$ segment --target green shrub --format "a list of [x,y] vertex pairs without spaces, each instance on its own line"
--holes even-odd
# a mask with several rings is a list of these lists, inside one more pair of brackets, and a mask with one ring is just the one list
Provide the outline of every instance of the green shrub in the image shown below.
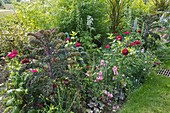
[[94,28],[93,33],[94,35],[99,34],[105,35],[103,34],[107,32],[108,32],[108,27],[109,27],[107,23],[107,4],[102,0],[95,1],[93,0],[86,0],[82,2],[81,0],[73,0],[69,1],[65,0],[60,0],[58,4],[58,24],[61,28],[62,31],[66,31],[68,32],[73,31],[80,32],[80,36],[82,33],[82,31],[86,31],[89,29],[87,25],[87,17],[90,16],[92,17],[93,21],[92,27]]
[[1,56],[2,56],[9,51],[13,50],[11,49],[16,49],[22,51],[24,46],[24,45],[28,44],[28,40],[29,38],[27,36],[27,32],[30,31],[29,27],[23,26],[15,15],[9,15],[5,17],[2,18],[4,19],[1,19],[0,24],[1,28],[0,26],[0,48]]
[[23,3],[24,2],[15,3],[14,6],[17,13],[18,14],[16,14],[18,18],[23,25],[32,29],[33,30],[48,29],[57,27],[57,24],[56,24],[58,20],[56,19],[57,13],[57,2],[54,0],[47,1],[47,0],[44,1],[40,0],[35,1],[37,2]]
[[107,0],[109,8],[108,12],[109,14],[109,19],[111,24],[110,28],[111,26],[111,31],[113,32],[117,32],[117,30],[119,30],[123,28],[124,27],[120,26],[121,22],[123,22],[122,19],[124,18],[125,10],[127,3],[127,1],[125,0]]
[[43,2],[40,0],[36,2],[26,3],[19,2],[14,4],[15,9],[15,13],[13,15],[9,15],[0,20],[1,27],[0,32],[0,40],[1,48],[0,50],[1,54],[8,53],[6,52],[13,50],[11,49],[16,49],[22,51],[25,44],[26,46],[28,43],[29,38],[27,37],[27,33],[33,31],[40,29],[47,29],[53,27],[53,28],[57,26],[56,23],[55,17],[56,17],[55,11],[55,3],[57,2],[51,2],[54,4],[50,4],[50,2]]

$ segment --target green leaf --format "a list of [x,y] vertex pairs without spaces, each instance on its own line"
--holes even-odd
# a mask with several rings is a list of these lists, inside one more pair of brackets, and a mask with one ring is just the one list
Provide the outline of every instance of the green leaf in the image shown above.
[[15,92],[15,89],[11,89],[7,91],[7,94],[12,93],[14,90]]
[[28,113],[37,113],[37,111],[35,110],[32,110],[28,111]]
[[18,107],[14,107],[12,111],[12,113],[19,113],[20,112]]
[[25,90],[20,88],[15,90],[17,92],[23,92]]
[[13,104],[15,99],[13,98],[9,100],[6,102],[6,105],[9,106]]
[[8,111],[14,107],[11,106],[7,107],[4,111],[4,113],[8,113]]

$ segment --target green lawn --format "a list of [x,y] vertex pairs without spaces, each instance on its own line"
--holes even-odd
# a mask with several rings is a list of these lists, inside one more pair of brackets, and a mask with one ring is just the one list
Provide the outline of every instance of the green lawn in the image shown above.
[[169,69],[170,69],[170,60],[166,61],[166,68]]
[[170,78],[163,76],[154,74],[150,76],[144,85],[135,91],[131,94],[130,94],[127,102],[119,113],[170,113]]

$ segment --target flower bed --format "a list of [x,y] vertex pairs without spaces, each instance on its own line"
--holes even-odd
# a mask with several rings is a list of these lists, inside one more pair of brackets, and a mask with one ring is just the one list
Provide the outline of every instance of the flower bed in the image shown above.
[[[8,69],[9,73],[6,84],[7,88],[1,92],[5,95],[2,101],[6,111],[13,112],[26,112],[30,113],[35,112],[65,113],[70,112],[78,113],[89,112],[87,113],[96,112],[116,112],[126,100],[129,93],[141,86],[145,81],[149,73],[157,69],[162,63],[156,53],[161,53],[161,50],[169,50],[169,34],[166,34],[168,30],[168,26],[166,26],[166,22],[158,21],[158,17],[151,15],[143,15],[138,19],[137,15],[131,13],[125,10],[126,8],[133,7],[126,3],[116,4],[116,2],[109,2],[105,5],[110,8],[106,10],[112,12],[108,14],[109,20],[104,20],[100,24],[99,20],[106,19],[103,8],[99,9],[104,13],[99,15],[92,7],[94,5],[99,8],[100,5],[105,4],[102,0],[97,2],[94,1],[84,2],[84,4],[77,2],[72,7],[66,2],[61,1],[57,4],[52,0],[53,4],[61,8],[57,13],[60,17],[53,14],[56,10],[52,9],[50,5],[47,1],[43,2],[39,1],[32,4],[21,4],[23,10],[18,9],[17,16],[13,19],[10,17],[2,21],[3,28],[0,32],[2,41],[3,41],[1,50],[2,61]],[[48,29],[56,25],[60,26],[62,30],[71,30],[62,32],[58,28]],[[68,15],[67,7],[73,14],[62,19],[61,19],[64,15]],[[120,10],[113,10],[112,4],[113,5],[122,9]],[[101,32],[98,25],[105,26],[102,28],[108,28],[102,31]],[[55,18],[59,19],[61,23],[57,22],[54,22]],[[114,11],[121,14],[116,17]],[[28,7],[32,8],[27,11],[24,8]],[[122,15],[127,15],[128,19],[125,19]],[[91,14],[85,14],[90,10],[91,10]],[[159,27],[154,27],[155,22]],[[8,28],[9,24],[14,25]],[[83,8],[87,10],[83,13]],[[105,33],[110,29],[109,33]],[[60,15],[61,11],[64,14]],[[113,23],[118,21],[118,24]],[[38,7],[40,10],[36,11]],[[72,23],[74,19],[76,22]],[[108,22],[107,25],[103,23]]]

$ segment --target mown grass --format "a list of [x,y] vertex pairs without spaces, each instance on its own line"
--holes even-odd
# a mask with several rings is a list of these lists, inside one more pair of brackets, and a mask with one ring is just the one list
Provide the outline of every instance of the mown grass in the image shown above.
[[164,63],[166,63],[166,68],[169,69],[170,69],[170,60],[168,60]]
[[[153,74],[149,76],[147,81],[145,82],[143,86],[142,86],[138,89],[129,95],[128,100],[127,102],[119,112],[120,113],[170,113],[170,78],[163,76],[155,74]],[[170,64],[170,61],[168,64],[167,62],[167,68]]]

